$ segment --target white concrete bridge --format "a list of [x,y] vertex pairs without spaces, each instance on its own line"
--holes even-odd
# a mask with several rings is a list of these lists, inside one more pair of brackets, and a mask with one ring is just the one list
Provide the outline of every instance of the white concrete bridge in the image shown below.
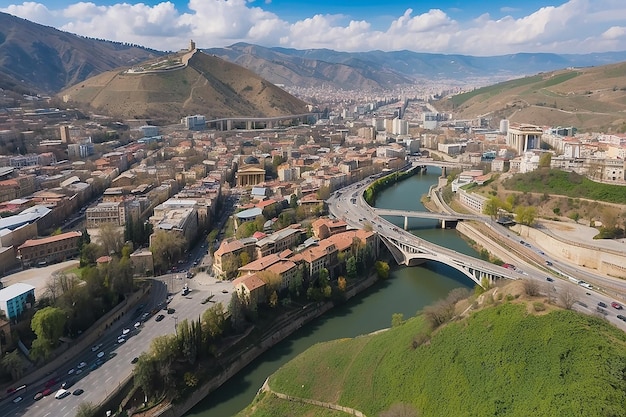
[[471,214],[454,213],[454,214],[430,212],[425,212],[401,210],[390,209],[372,208],[372,211],[379,216],[389,216],[404,217],[404,230],[408,229],[408,218],[433,219],[439,220],[442,228],[446,228],[449,225],[455,225],[458,221],[467,220],[472,220],[483,221],[488,218],[486,216]]

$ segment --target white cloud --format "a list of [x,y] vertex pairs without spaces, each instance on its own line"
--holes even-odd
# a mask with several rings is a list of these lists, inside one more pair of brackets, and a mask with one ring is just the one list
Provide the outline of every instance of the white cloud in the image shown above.
[[[187,46],[189,39],[194,39],[199,47],[222,47],[241,41],[270,46],[279,45],[303,49],[314,48],[326,48],[349,51],[410,49],[414,51],[492,55],[520,52],[546,52],[569,53],[600,52],[610,50],[626,50],[626,28],[623,23],[626,12],[626,3],[622,0],[570,0],[559,5],[543,7],[526,16],[515,18],[508,15],[497,20],[486,13],[472,20],[460,21],[453,19],[442,10],[434,9],[418,14],[408,8],[402,15],[390,18],[386,28],[375,30],[370,21],[353,19],[348,21],[345,16],[318,14],[292,23],[262,8],[271,1],[253,2],[246,0],[189,0],[186,12],[177,9],[174,3],[167,1],[152,5],[141,3],[132,4],[122,2],[111,5],[102,5],[94,2],[76,2],[62,9],[50,9],[41,3],[27,2],[8,6],[0,10],[40,23],[86,36],[140,44],[160,50],[175,50]],[[514,8],[503,7],[500,12],[520,12]]]

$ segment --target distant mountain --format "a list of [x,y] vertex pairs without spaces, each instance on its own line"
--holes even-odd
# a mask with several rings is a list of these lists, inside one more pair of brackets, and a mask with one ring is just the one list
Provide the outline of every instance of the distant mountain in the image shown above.
[[385,52],[381,51],[359,52],[341,52],[325,49],[300,50],[284,48],[269,48],[243,43],[238,43],[225,48],[215,48],[203,49],[206,53],[215,55],[248,68],[274,83],[297,86],[317,87],[323,84],[331,85],[337,88],[365,90],[386,89],[394,86],[411,83],[419,79],[452,79],[466,82],[477,78],[500,80],[571,67],[602,65],[626,60],[626,51],[578,55],[564,55],[544,53],[524,53],[487,57],[423,53],[404,51]]
[[105,71],[124,66],[129,66],[164,54],[161,52],[127,44],[85,38],[42,25],[4,13],[0,13],[0,88],[43,93],[55,93],[63,88]]
[[[252,116],[265,117],[307,113],[307,104],[245,68],[214,56],[198,51],[188,59],[187,65],[182,65],[187,59],[183,54],[175,54],[139,65],[132,71],[109,71],[83,81],[62,91],[59,95],[64,100],[80,106],[88,106],[94,111],[122,118],[154,119],[166,122],[177,122],[185,115],[202,114],[209,118],[217,118],[231,116]],[[162,70],[166,66],[170,66],[171,70]]]
[[453,112],[459,118],[471,118],[482,116],[491,118],[495,127],[500,119],[508,119],[513,122],[529,123],[541,126],[573,126],[583,131],[625,132],[626,126],[626,61],[615,64],[582,68],[573,68],[549,72],[512,80],[481,88],[447,98],[435,104],[439,110]]

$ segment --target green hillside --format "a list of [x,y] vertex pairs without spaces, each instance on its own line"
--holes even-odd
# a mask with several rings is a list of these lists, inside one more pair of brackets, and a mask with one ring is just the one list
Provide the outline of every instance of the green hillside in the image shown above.
[[[568,310],[556,310],[542,315],[528,314],[531,303],[505,303],[479,311],[460,321],[450,324],[431,334],[423,318],[419,316],[380,334],[334,341],[316,345],[284,366],[270,377],[270,386],[273,391],[296,397],[319,400],[356,409],[368,416],[388,415],[455,416],[626,416],[626,334],[600,318],[582,315]],[[295,415],[324,416],[329,411],[307,405],[306,414],[299,414],[294,407],[299,403],[288,401],[277,407],[278,399],[265,392],[241,416],[290,416]],[[407,414],[390,413],[389,409],[400,404],[416,412]]]
[[626,119],[623,114],[626,109],[626,62],[609,65],[585,68],[570,68],[507,81],[449,97],[436,103],[439,110],[453,112],[457,118],[486,117],[492,119],[492,127],[498,127],[499,120],[507,119],[512,122],[529,123],[541,126],[575,126],[581,131],[626,131]]

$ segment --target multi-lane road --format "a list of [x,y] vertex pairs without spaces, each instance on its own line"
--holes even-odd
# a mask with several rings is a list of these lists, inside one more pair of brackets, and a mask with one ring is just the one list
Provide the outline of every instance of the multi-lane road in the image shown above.
[[[611,307],[611,303],[616,300],[623,306],[626,294],[626,282],[578,268],[563,260],[551,258],[542,250],[524,241],[504,226],[488,220],[488,226],[500,236],[499,241],[504,242],[509,249],[513,248],[510,254],[516,258],[516,269],[510,273],[511,278],[536,280],[547,293],[557,302],[567,291],[577,300],[572,309],[589,314],[599,314],[618,327],[626,331],[626,322],[616,317],[619,315],[626,316],[626,309],[619,310]],[[333,217],[344,219],[350,226],[360,228],[370,223],[373,230],[397,238],[402,235],[407,239],[415,237],[384,218],[377,215],[362,197],[363,190],[375,179],[370,178],[343,188],[332,194],[328,201],[329,209]],[[572,280],[592,283],[594,288],[587,288],[572,282]],[[449,249],[441,248],[442,253],[450,253]],[[598,308],[598,302],[607,306]],[[484,261],[476,259],[476,263]]]
[[[220,302],[227,308],[232,292],[232,283],[213,280],[206,276],[187,279],[180,276],[164,276],[154,281],[149,300],[137,314],[129,314],[113,326],[95,343],[101,346],[96,349],[88,348],[52,374],[0,403],[0,416],[7,417],[19,416],[38,417],[73,417],[80,402],[100,403],[124,381],[131,376],[133,368],[132,360],[149,349],[152,340],[158,336],[176,333],[175,325],[185,319],[195,320],[214,303]],[[61,384],[70,379],[75,381],[70,390],[81,389],[85,391],[80,395],[71,395],[57,400],[53,395],[61,388]],[[165,304],[168,297],[168,288],[173,282],[179,291],[186,282],[191,291],[186,297],[179,292],[172,294],[170,304]],[[55,379],[51,394],[39,400],[33,400],[36,393],[44,391],[46,382]],[[124,329],[130,329],[124,342],[120,344],[118,340]],[[159,309],[141,322],[141,312],[148,312]],[[101,365],[96,368],[97,354],[104,351]],[[213,294],[211,302],[204,304],[200,302]],[[78,367],[81,362],[87,363],[77,376]],[[161,307],[168,307],[175,310],[171,315]],[[164,314],[164,319],[158,323],[155,319],[160,314]],[[15,403],[11,400],[21,395],[22,401]],[[138,328],[134,326],[139,320],[141,324]],[[72,369],[72,375],[67,374]]]

